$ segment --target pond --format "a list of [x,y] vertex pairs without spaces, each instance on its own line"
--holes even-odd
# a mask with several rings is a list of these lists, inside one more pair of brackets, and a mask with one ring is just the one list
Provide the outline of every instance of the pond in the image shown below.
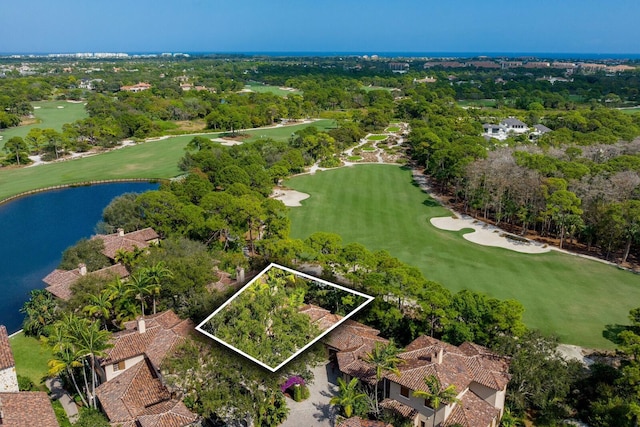
[[148,183],[116,183],[67,188],[40,193],[15,200],[0,206],[0,225],[2,229],[0,245],[0,323],[5,325],[10,334],[21,328],[23,317],[19,310],[28,298],[31,290],[46,287],[42,279],[60,263],[62,251],[82,238],[88,238],[95,233],[95,227],[101,219],[102,211],[113,198],[128,192],[135,192],[139,193],[158,188],[158,184]]

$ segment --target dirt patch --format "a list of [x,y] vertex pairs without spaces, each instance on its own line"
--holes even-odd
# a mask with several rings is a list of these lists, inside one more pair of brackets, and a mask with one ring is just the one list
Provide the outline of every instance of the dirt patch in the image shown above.
[[197,132],[204,131],[206,127],[206,124],[204,120],[196,120],[192,121],[176,121],[175,123],[181,131]]

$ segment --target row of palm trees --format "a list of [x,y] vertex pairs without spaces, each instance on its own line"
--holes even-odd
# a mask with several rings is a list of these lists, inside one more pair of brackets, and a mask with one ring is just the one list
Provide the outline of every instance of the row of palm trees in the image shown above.
[[[97,380],[95,366],[96,358],[106,356],[105,351],[112,346],[109,341],[111,336],[110,332],[101,328],[99,324],[88,319],[79,317],[73,313],[64,313],[61,319],[56,321],[48,337],[41,336],[41,340],[52,349],[53,357],[48,363],[48,375],[57,376],[63,373],[70,378],[84,405],[96,408],[95,392]],[[77,382],[76,375],[79,370],[84,381],[84,389],[87,394],[83,393]]]
[[[81,318],[81,313],[63,312],[60,319],[54,322],[48,336],[41,336],[41,341],[51,348],[53,356],[48,363],[48,375],[53,376],[62,375],[70,379],[77,393],[85,406],[96,408],[95,390],[98,382],[95,363],[97,359],[106,356],[106,350],[111,347],[109,325],[117,329],[124,321],[131,320],[142,313],[143,317],[150,298],[153,308],[153,313],[156,314],[156,300],[160,293],[162,282],[173,275],[161,261],[154,265],[140,268],[126,281],[116,278],[99,293],[88,296],[89,303],[81,311],[89,316]],[[85,383],[80,387],[78,377]]]
[[[376,377],[374,396],[375,408],[375,415],[379,416],[379,399],[378,386],[385,374],[392,373],[400,376],[398,366],[405,361],[397,356],[402,351],[392,343],[384,345],[376,344],[372,351],[365,355],[364,361],[374,366]],[[458,394],[455,385],[450,384],[444,388],[437,376],[429,375],[424,378],[425,385],[424,390],[416,390],[412,392],[414,397],[424,399],[434,411],[433,418],[433,426],[436,426],[436,413],[442,404],[459,403]],[[330,403],[339,407],[345,417],[350,418],[353,414],[354,408],[367,399],[368,395],[364,393],[358,379],[353,377],[348,383],[342,378],[338,378],[338,394],[331,399]]]
[[171,272],[162,261],[154,265],[138,269],[126,282],[117,278],[106,286],[102,292],[89,296],[89,303],[84,307],[84,311],[90,316],[102,322],[103,327],[107,329],[109,320],[115,325],[120,325],[125,321],[134,318],[139,314],[144,315],[148,299],[152,300],[152,313],[156,314],[157,298],[160,294],[162,281],[173,277]]

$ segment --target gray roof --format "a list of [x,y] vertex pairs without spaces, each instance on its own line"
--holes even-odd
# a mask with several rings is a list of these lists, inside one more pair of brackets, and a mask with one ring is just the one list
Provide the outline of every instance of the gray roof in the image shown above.
[[543,133],[547,133],[552,131],[551,129],[541,124],[537,124],[533,126],[538,132]]
[[511,117],[503,120],[502,120],[501,124],[507,125],[510,126],[527,126],[526,123],[523,122],[516,118]]

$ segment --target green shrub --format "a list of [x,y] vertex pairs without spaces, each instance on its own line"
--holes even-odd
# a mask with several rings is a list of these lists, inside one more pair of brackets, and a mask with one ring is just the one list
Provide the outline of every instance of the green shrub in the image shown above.
[[33,381],[29,378],[21,375],[17,375],[17,379],[18,385],[20,391],[32,391],[37,390],[37,389]]
[[293,392],[293,396],[292,397],[294,401],[299,402],[300,402],[310,397],[310,392],[307,386],[305,385],[296,385],[292,387]]

